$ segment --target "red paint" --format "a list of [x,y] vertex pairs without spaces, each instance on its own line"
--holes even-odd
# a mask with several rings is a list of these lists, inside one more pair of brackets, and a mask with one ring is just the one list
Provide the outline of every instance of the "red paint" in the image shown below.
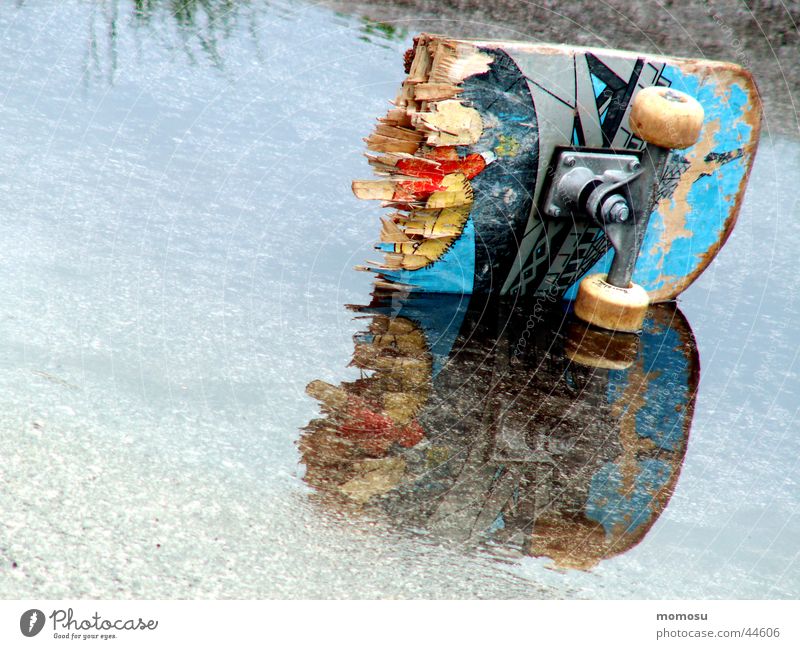
[[338,434],[357,443],[367,452],[372,455],[385,456],[392,444],[396,443],[405,448],[411,448],[420,442],[424,437],[424,432],[421,427],[415,420],[406,425],[399,425],[383,412],[373,409],[361,399],[350,397],[348,403],[346,420],[338,427]]
[[396,165],[397,169],[405,176],[411,176],[420,180],[399,181],[392,200],[404,202],[411,202],[424,199],[433,192],[446,190],[442,183],[446,175],[457,173],[463,174],[467,179],[472,179],[486,168],[486,161],[480,154],[474,153],[462,158],[451,159],[452,152],[440,152],[436,149],[436,158],[432,154],[430,159],[415,158],[399,160]]

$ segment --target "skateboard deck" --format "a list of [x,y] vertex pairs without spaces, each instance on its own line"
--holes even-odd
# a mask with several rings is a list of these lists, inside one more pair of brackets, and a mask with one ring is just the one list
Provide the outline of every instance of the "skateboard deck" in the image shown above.
[[543,194],[555,155],[561,148],[637,153],[648,146],[634,134],[628,120],[632,99],[647,86],[666,86],[693,96],[706,113],[699,141],[684,150],[672,150],[658,183],[655,203],[632,280],[646,289],[652,302],[674,299],[702,273],[726,241],[735,224],[758,143],[762,110],[755,84],[746,69],[731,63],[675,58],[622,51],[517,42],[471,41],[421,34],[406,57],[407,76],[393,106],[366,140],[370,164],[381,179],[353,182],[354,193],[360,198],[379,199],[391,210],[384,219],[378,246],[385,258],[361,267],[379,274],[380,283],[428,292],[522,294],[573,299],[578,281],[587,274],[607,271],[612,249],[602,229],[590,220],[554,219],[542,209]]

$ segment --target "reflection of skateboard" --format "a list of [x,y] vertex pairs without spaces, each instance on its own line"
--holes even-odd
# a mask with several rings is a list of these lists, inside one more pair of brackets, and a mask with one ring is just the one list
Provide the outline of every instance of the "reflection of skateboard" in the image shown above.
[[501,302],[468,301],[453,295],[394,294],[377,297],[363,312],[367,330],[357,337],[352,364],[365,372],[360,378],[336,386],[314,380],[307,391],[321,401],[324,417],[310,421],[300,440],[307,482],[338,507],[346,504],[386,513],[394,524],[406,529],[425,530],[436,537],[470,544],[485,541],[553,559],[558,566],[588,569],[604,559],[625,552],[641,541],[666,507],[677,482],[687,446],[699,373],[698,355],[689,325],[672,304],[651,308],[639,338],[593,330],[578,323],[563,326],[562,318],[532,320],[529,314]]
[[757,91],[749,73],[735,64],[647,55],[620,51],[508,42],[465,41],[421,34],[407,58],[408,75],[394,105],[367,140],[370,161],[381,180],[354,182],[354,191],[359,197],[380,199],[395,211],[385,219],[380,244],[386,259],[368,266],[389,281],[425,291],[540,295],[554,300],[577,295],[577,281],[588,273],[608,273],[615,248],[618,268],[611,268],[608,282],[625,290],[631,278],[656,302],[672,299],[693,282],[712,260],[733,229],[757,145],[761,114]]

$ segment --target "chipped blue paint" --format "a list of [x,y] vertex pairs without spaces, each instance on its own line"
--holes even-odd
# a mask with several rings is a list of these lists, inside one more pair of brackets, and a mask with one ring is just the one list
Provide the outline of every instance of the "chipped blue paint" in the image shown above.
[[[741,157],[721,163],[714,172],[695,181],[688,194],[684,229],[689,235],[674,239],[666,253],[660,241],[666,230],[665,215],[658,211],[653,211],[634,275],[633,280],[649,291],[656,291],[694,271],[702,261],[703,255],[716,245],[722,235],[726,221],[733,208],[741,181],[747,172],[750,154],[746,153]],[[737,84],[730,85],[722,97],[716,93],[717,88],[713,80],[703,81],[700,77],[683,73],[678,67],[666,66],[665,73],[672,81],[672,87],[694,96],[704,108],[706,125],[718,121],[719,125],[713,140],[713,152],[722,154],[736,151],[748,143],[752,134],[752,128],[742,117],[748,106],[747,91]],[[612,257],[609,251],[587,274],[608,272]],[[577,292],[578,281],[565,294],[566,299],[574,299]],[[695,146],[682,151],[683,155],[690,158]],[[675,208],[674,198],[669,206]]]
[[[602,525],[607,535],[633,533],[653,519],[661,507],[655,496],[674,478],[684,451],[692,414],[692,406],[696,384],[692,379],[693,368],[697,367],[696,352],[672,320],[662,322],[647,317],[640,339],[640,345],[635,368],[609,371],[606,397],[609,405],[620,404],[626,390],[645,391],[634,420],[637,438],[651,440],[658,450],[659,458],[626,458],[622,456],[603,465],[591,478],[585,510],[586,516]],[[627,470],[632,471],[632,485],[622,477],[627,462]],[[624,411],[620,417],[620,423],[628,415]]]
[[[681,338],[677,330],[669,326],[667,330],[647,319],[640,340],[639,362],[646,377],[644,403],[635,415],[636,421],[635,429],[638,435],[650,439],[658,448],[672,452],[679,450],[688,429],[687,410],[692,397],[690,391],[689,360],[686,355]],[[639,385],[630,386],[629,381],[630,376],[639,376],[638,372],[634,374],[627,370],[611,370],[609,374],[607,393],[608,404],[615,404],[628,388],[641,389]]]
[[619,464],[607,463],[592,477],[585,512],[588,519],[601,523],[607,535],[613,535],[617,530],[630,534],[649,521],[658,508],[658,503],[653,497],[667,484],[672,472],[670,465],[662,460],[646,459],[636,462],[637,470],[632,490],[628,491],[625,487]]

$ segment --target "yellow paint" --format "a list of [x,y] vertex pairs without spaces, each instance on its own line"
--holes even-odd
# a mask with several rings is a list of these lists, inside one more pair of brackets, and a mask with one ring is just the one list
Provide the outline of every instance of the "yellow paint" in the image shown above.
[[432,446],[427,450],[426,463],[429,468],[433,468],[442,464],[450,458],[450,448],[443,446]]
[[460,235],[469,216],[469,205],[435,210],[421,210],[413,211],[410,217],[403,222],[405,234],[421,235],[427,238],[451,237]]
[[423,220],[416,222],[418,234],[420,228],[425,238],[393,243],[393,251],[385,255],[385,263],[387,268],[401,268],[407,270],[418,270],[427,266],[439,259],[451,246],[461,233],[462,229],[468,218],[470,206],[473,201],[473,191],[470,183],[462,173],[447,174],[442,181],[445,190],[432,193],[427,200],[425,210],[420,212],[425,216]]
[[357,367],[376,371],[369,381],[379,386],[374,392],[383,403],[384,411],[396,424],[407,424],[418,410],[428,399],[432,362],[424,332],[410,320],[400,317],[375,316],[370,328],[371,338],[356,343],[352,362]]
[[437,209],[453,207],[465,205],[473,202],[473,190],[467,178],[461,173],[447,174],[443,179],[441,184],[446,188],[441,191],[433,192],[429,197],[426,203],[426,208],[431,209]]
[[388,457],[377,459],[370,459],[353,463],[353,468],[357,471],[357,476],[341,485],[339,489],[344,495],[360,504],[364,504],[372,497],[389,491],[399,484],[405,473],[406,464],[402,457]]
[[441,238],[425,239],[408,243],[401,243],[393,245],[395,252],[407,255],[414,255],[422,257],[428,260],[428,263],[433,262],[446,252],[456,237],[439,237]]
[[382,403],[384,413],[394,422],[399,425],[407,425],[411,423],[419,409],[424,405],[428,397],[427,389],[419,392],[387,392],[383,394]]
[[494,152],[498,157],[515,157],[518,153],[520,148],[520,144],[515,138],[505,135],[499,135],[499,143],[497,147],[495,147]]

